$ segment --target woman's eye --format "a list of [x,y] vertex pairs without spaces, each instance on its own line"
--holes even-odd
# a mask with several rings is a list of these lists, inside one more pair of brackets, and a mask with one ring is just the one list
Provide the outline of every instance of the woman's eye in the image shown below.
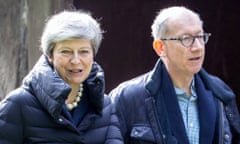
[[68,50],[62,50],[61,53],[64,54],[71,54],[72,52]]

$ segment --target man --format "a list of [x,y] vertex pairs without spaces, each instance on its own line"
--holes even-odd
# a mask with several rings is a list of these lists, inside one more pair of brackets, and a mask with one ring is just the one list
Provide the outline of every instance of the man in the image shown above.
[[198,14],[184,7],[171,7],[162,10],[157,16],[152,26],[152,35],[154,39],[153,47],[159,58],[153,70],[143,75],[121,84],[110,93],[115,105],[116,113],[119,118],[121,126],[121,130],[126,144],[147,143],[170,144],[235,144],[240,143],[240,117],[235,100],[235,96],[231,89],[220,79],[207,73],[202,67],[205,54],[205,45],[207,42],[210,34],[203,31],[203,23]]

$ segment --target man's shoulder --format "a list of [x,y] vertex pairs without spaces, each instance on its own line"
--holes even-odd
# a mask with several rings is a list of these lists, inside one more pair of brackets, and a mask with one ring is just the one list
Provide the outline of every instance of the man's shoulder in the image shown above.
[[140,89],[144,88],[146,81],[147,73],[140,75],[131,79],[125,81],[121,83],[115,88],[113,90],[129,91],[133,90],[135,91],[136,89]]
[[118,97],[126,98],[129,99],[133,97],[138,96],[141,94],[145,93],[146,89],[145,88],[147,73],[140,75],[129,80],[125,81],[121,83],[110,92],[109,95],[110,95],[112,99]]
[[229,101],[235,98],[235,95],[231,88],[221,79],[218,77],[214,75],[212,75],[208,73],[204,70],[201,70],[200,75],[202,79],[203,80],[206,87],[213,92],[214,95],[218,98],[226,102],[227,101]]

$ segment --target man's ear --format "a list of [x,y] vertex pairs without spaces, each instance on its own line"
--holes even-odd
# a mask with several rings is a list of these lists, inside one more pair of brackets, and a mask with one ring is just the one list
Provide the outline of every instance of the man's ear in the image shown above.
[[160,40],[154,40],[153,45],[153,47],[158,56],[161,56],[163,51],[163,42]]

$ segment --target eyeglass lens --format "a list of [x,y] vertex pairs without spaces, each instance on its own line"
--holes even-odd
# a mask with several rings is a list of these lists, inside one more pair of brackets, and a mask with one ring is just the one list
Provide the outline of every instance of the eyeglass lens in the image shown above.
[[194,36],[190,35],[185,35],[181,38],[180,39],[181,43],[186,47],[191,47],[194,43],[196,38],[197,39],[198,39],[199,42],[203,44],[206,44],[208,41],[208,39],[210,35],[206,33],[207,34],[198,35]]

